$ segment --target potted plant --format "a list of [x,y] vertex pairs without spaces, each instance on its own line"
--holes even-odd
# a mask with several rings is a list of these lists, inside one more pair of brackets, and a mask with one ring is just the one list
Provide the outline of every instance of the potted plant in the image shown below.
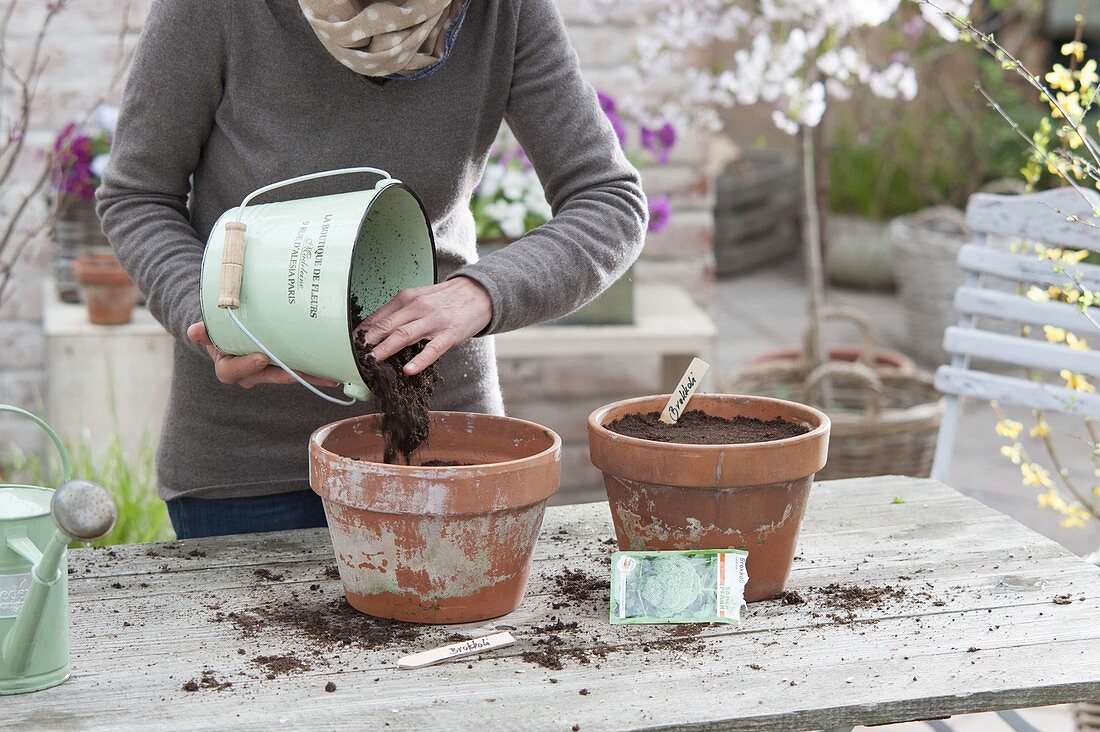
[[587,421],[592,462],[603,474],[619,545],[622,550],[711,549],[736,548],[748,550],[748,580],[744,595],[747,601],[766,599],[782,593],[796,548],[798,533],[814,474],[826,464],[831,420],[817,409],[790,401],[760,397],[715,394],[694,396],[676,425],[662,425],[656,416],[668,400],[668,395],[643,397],[616,402],[595,410]]
[[139,292],[136,286],[112,253],[88,255],[76,258],[72,264],[74,274],[82,292],[90,322],[99,325],[120,325],[130,322],[133,310],[139,298]]
[[[471,203],[481,255],[489,254],[518,239],[532,229],[547,222],[552,214],[537,175],[522,148],[506,128],[502,128],[489,157],[485,170]],[[583,324],[594,325],[629,324],[633,322],[634,313],[632,269],[588,305],[554,322],[558,324]],[[667,121],[650,127],[630,121],[638,142],[629,158],[639,168],[649,164],[666,164],[676,141],[676,131]],[[601,106],[615,130],[621,145],[625,147],[631,136],[626,119],[611,96],[601,92],[599,96]],[[666,196],[651,196],[649,200],[649,232],[659,232],[667,226],[672,213],[671,203]]]
[[80,293],[73,269],[73,261],[82,256],[110,254],[110,248],[95,211],[95,192],[101,182],[101,176],[109,159],[109,151],[118,115],[118,109],[104,105],[97,108],[85,124],[71,123],[65,126],[55,139],[53,151],[56,160],[53,175],[53,180],[57,197],[57,212],[51,231],[51,237],[55,247],[54,260],[54,275],[59,296],[65,302],[79,302]]

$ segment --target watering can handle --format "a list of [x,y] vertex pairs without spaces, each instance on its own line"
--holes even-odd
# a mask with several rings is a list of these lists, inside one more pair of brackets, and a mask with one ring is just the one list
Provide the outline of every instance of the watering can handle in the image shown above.
[[72,478],[70,458],[67,451],[59,437],[46,422],[35,415],[22,409],[10,405],[0,404],[0,412],[6,412],[18,415],[29,419],[35,423],[44,430],[57,449],[61,459],[62,465],[62,483],[68,482]]
[[230,318],[253,345],[273,363],[314,394],[330,402],[345,406],[353,405],[366,395],[359,393],[363,387],[344,386],[349,399],[339,399],[321,391],[290,368],[247,329],[235,312],[240,306],[240,294],[243,276],[246,226],[241,219],[246,206],[256,197],[276,189],[299,183],[326,177],[351,174],[373,173],[383,177],[375,187],[396,182],[387,171],[372,167],[353,167],[308,174],[273,183],[257,189],[245,197],[239,206],[234,220],[226,222],[218,303],[218,307],[226,310]]
[[394,180],[387,171],[372,167],[352,167],[328,171],[321,171],[290,178],[263,186],[248,194],[242,201],[233,220],[226,222],[222,261],[222,268],[219,291],[218,307],[224,309],[235,309],[240,307],[240,293],[243,275],[246,225],[242,221],[244,209],[255,198],[273,190],[303,182],[328,177],[351,174],[372,173],[382,176],[383,180],[376,185],[384,184]]

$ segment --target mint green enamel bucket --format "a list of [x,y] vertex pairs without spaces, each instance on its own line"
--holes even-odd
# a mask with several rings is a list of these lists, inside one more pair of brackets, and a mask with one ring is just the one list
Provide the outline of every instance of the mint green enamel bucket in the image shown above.
[[[378,168],[356,167],[304,175],[264,186],[246,196],[240,205],[223,213],[209,235],[202,267],[201,298],[203,316],[210,339],[221,352],[237,355],[260,352],[317,395],[334,403],[353,404],[370,396],[356,363],[351,334],[357,315],[368,315],[404,289],[432,284],[436,280],[434,240],[428,217],[420,200],[409,187]],[[249,205],[255,197],[279,188],[320,178],[372,172],[381,178],[371,189],[271,203]],[[329,395],[304,381],[296,371],[341,382],[346,400]],[[353,299],[358,305],[358,314],[348,305]]]

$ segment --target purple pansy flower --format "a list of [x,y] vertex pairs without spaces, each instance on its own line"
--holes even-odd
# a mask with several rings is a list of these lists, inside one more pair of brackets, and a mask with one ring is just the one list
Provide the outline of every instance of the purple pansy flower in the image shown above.
[[602,110],[609,115],[616,113],[616,103],[613,97],[601,91],[597,92],[600,105]]
[[666,122],[661,127],[654,129],[645,126],[641,126],[641,143],[644,148],[654,154],[661,164],[667,164],[669,157],[669,152],[676,142],[676,133],[671,124]]
[[665,196],[657,196],[648,198],[649,216],[648,231],[654,233],[661,231],[668,225],[672,211],[672,207],[669,199]]

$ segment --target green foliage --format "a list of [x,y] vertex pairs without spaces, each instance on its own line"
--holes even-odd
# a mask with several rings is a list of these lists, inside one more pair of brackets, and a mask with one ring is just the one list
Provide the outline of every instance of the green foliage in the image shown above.
[[1044,114],[1043,106],[1015,77],[1005,73],[995,59],[966,60],[953,52],[926,67],[917,99],[910,103],[876,99],[864,94],[848,103],[834,105],[831,133],[829,197],[832,210],[883,219],[941,204],[964,206],[968,196],[993,179],[1017,179],[1028,156],[1019,138],[984,101],[969,81],[976,78],[1025,129],[1034,129]]
[[[87,439],[69,448],[72,463],[73,477],[90,480],[106,487],[115,499],[119,514],[115,527],[106,537],[93,543],[97,546],[162,541],[173,538],[166,505],[156,495],[153,449],[144,442],[135,455],[129,455],[118,438],[113,436],[101,456],[97,456]],[[61,482],[60,460],[54,457],[45,462],[39,455],[30,455],[14,450],[0,462],[0,481],[54,487]]]

